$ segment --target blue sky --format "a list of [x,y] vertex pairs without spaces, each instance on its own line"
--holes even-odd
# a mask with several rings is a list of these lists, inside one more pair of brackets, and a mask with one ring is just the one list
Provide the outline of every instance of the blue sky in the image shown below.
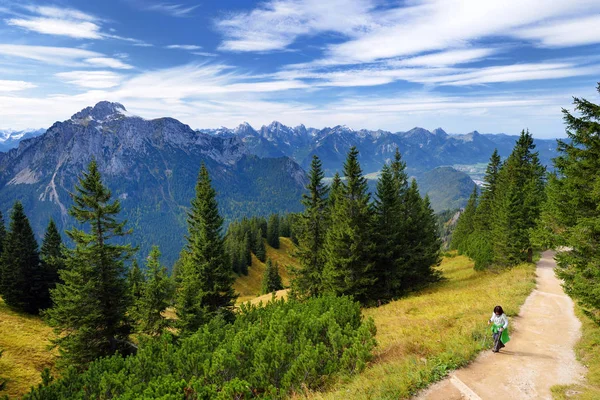
[[395,1],[371,0],[209,0],[127,0],[35,2],[0,0],[0,128],[49,127],[54,121],[67,119],[80,109],[104,99],[123,103],[131,113],[147,118],[172,116],[195,128],[232,127],[246,121],[257,127],[275,120],[290,125],[303,124],[319,128],[341,124],[351,127],[400,131],[419,126],[431,129],[442,127],[453,134],[473,131],[515,134],[528,127],[535,137],[564,137],[560,107],[571,108],[572,96],[581,96],[597,102],[596,84],[600,79],[600,0],[549,1],[545,0],[417,0]]

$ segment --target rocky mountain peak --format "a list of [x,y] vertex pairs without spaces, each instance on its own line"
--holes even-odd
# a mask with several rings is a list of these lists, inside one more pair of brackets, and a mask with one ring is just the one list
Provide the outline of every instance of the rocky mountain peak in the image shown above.
[[127,111],[125,107],[121,104],[116,102],[102,101],[91,107],[87,107],[75,114],[70,119],[75,120],[91,119],[96,121],[101,122],[114,119],[118,117],[126,115]]

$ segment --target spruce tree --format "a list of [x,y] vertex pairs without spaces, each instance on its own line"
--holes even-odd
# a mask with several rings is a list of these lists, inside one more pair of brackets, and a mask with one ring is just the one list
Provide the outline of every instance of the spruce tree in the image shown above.
[[530,233],[535,226],[540,213],[541,206],[544,200],[545,170],[539,160],[531,134],[523,130],[511,154],[503,165],[498,174],[496,192],[494,200],[494,222],[492,228],[494,239],[494,263],[503,266],[512,266],[524,261],[531,261],[533,252],[530,237]]
[[401,228],[402,216],[402,204],[399,189],[394,178],[393,172],[389,165],[385,164],[382,168],[380,177],[377,183],[376,197],[374,205],[375,214],[374,221],[374,240],[376,244],[376,253],[373,275],[377,280],[373,290],[372,297],[378,299],[388,299],[398,294],[401,286],[401,276],[402,234]]
[[266,294],[277,291],[283,289],[282,279],[279,273],[279,268],[277,263],[273,263],[269,257],[266,263],[266,267],[264,273],[261,288],[261,293]]
[[41,308],[47,304],[47,287],[45,281],[45,275],[39,259],[38,245],[28,219],[24,212],[23,206],[18,200],[13,207],[10,217],[9,229],[6,235],[4,246],[0,262],[2,269],[2,287],[0,291],[6,304],[18,310],[33,314],[38,313]]
[[[544,208],[538,229],[545,233],[547,241],[555,245],[567,245],[571,250],[558,253],[558,276],[564,280],[565,291],[572,296],[586,309],[590,311],[589,315],[597,315],[600,308],[600,173],[600,105],[581,98],[574,98],[576,115],[563,108],[563,115],[567,130],[568,140],[558,140],[559,156],[553,161],[557,174],[550,178],[548,186],[548,200]],[[596,88],[600,94],[600,82]]]
[[233,272],[225,254],[224,241],[221,235],[223,220],[219,214],[215,191],[212,186],[208,171],[203,163],[200,170],[196,188],[196,195],[191,204],[191,208],[188,214],[188,230],[186,250],[187,254],[183,267],[181,283],[179,289],[176,303],[179,329],[181,335],[186,336],[196,331],[204,323],[219,314],[228,319],[232,318],[236,295],[232,286],[235,279]]
[[134,251],[130,245],[115,244],[115,239],[124,237],[132,232],[125,230],[126,221],[119,222],[117,218],[121,210],[119,200],[111,201],[112,196],[110,190],[104,186],[96,161],[92,160],[80,178],[72,197],[74,203],[69,212],[78,223],[88,227],[88,231],[74,228],[66,232],[75,245],[75,249],[69,249],[66,253],[65,266],[59,273],[61,281],[51,293],[54,306],[45,312],[49,324],[55,328],[56,338],[52,341],[59,346],[60,364],[64,366],[71,365],[82,368],[98,357],[111,355],[117,352],[128,353],[131,349],[128,339],[131,328],[126,312],[130,304],[126,275],[125,261],[131,257]]
[[42,265],[44,276],[44,281],[45,285],[42,309],[51,307],[50,290],[55,288],[56,285],[59,281],[59,271],[64,268],[65,259],[62,247],[62,238],[53,220],[51,219],[47,228],[43,241],[40,254],[40,258]]
[[2,212],[0,210],[0,258],[1,256],[3,251],[5,238],[6,238],[6,230],[5,223]]
[[260,262],[265,262],[266,258],[266,250],[261,229],[258,229],[256,236],[255,243],[255,254],[258,260],[262,261]]
[[140,267],[137,260],[134,259],[131,266],[128,271],[127,282],[129,290],[129,294],[131,298],[134,303],[141,298],[142,294],[142,289],[145,280],[145,276]]
[[278,250],[280,244],[279,241],[279,214],[272,214],[269,218],[267,230],[267,241],[270,246]]
[[477,190],[477,186],[474,186],[473,190],[465,208],[458,219],[456,227],[452,236],[450,247],[457,250],[461,254],[468,253],[469,243],[470,238],[475,228],[475,217],[477,206],[477,199],[478,195]]
[[327,205],[330,211],[330,212],[334,209],[335,203],[338,197],[341,196],[342,186],[342,181],[340,176],[338,172],[336,172],[333,177],[329,192],[328,203]]
[[336,197],[331,214],[331,223],[326,235],[324,250],[326,260],[323,273],[323,283],[326,292],[342,295],[350,295],[364,303],[368,301],[374,280],[372,276],[373,254],[375,247],[372,236],[372,212],[369,193],[366,179],[362,176],[362,172],[358,159],[358,150],[353,146],[349,152],[344,167],[344,174],[347,182],[342,182],[338,192],[334,191]]
[[327,198],[328,188],[323,183],[324,175],[321,162],[317,156],[313,156],[309,173],[309,180],[306,188],[307,192],[303,196],[301,201],[305,209],[300,215],[298,223],[298,246],[295,255],[299,261],[301,267],[293,270],[292,292],[300,296],[319,296],[323,291],[322,275],[325,261],[324,250],[324,243],[327,227]]
[[165,318],[163,314],[169,304],[171,293],[171,285],[166,268],[160,264],[160,252],[158,246],[153,246],[146,263],[145,276],[141,289],[141,296],[137,301],[136,313],[135,317],[138,322],[136,330],[140,333],[152,336],[159,336],[169,325],[169,321]]
[[488,164],[484,178],[484,183],[479,201],[474,218],[474,232],[471,236],[468,245],[468,255],[475,261],[475,269],[480,270],[489,266],[493,260],[493,247],[494,239],[492,230],[494,219],[494,201],[497,188],[497,181],[499,172],[502,165],[500,156],[495,148]]

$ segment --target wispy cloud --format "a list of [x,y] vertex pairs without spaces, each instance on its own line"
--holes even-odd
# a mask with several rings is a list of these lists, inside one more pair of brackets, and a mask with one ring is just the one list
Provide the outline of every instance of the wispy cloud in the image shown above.
[[24,15],[20,13],[9,12],[18,16],[6,19],[6,24],[10,26],[15,26],[29,31],[47,35],[64,36],[79,39],[114,39],[126,41],[138,46],[152,46],[142,41],[137,39],[120,36],[113,33],[104,32],[102,28],[103,20],[90,14],[71,8],[64,8],[53,6],[24,6],[23,9],[28,11],[31,15]]
[[28,89],[34,88],[38,85],[28,82],[22,81],[4,80],[0,80],[0,92],[13,92],[20,91]]
[[114,58],[108,57],[101,53],[84,49],[64,47],[40,46],[5,44],[0,44],[0,55],[17,58],[22,58],[42,62],[50,65],[71,66],[104,67],[119,69],[131,69],[134,67]]
[[219,48],[223,50],[240,52],[249,51],[264,51],[283,50],[294,42],[299,36],[316,34],[320,32],[338,32],[346,35],[353,36],[362,31],[368,30],[373,23],[369,13],[375,6],[375,1],[369,0],[272,0],[262,4],[250,12],[234,13],[216,21],[216,27],[225,37]]
[[203,47],[196,45],[191,45],[173,44],[175,45],[171,45],[165,46],[165,48],[170,49],[175,49],[192,51],[193,50],[199,50]]
[[68,72],[63,72],[55,74],[56,77],[70,84],[78,86],[78,87],[94,89],[105,89],[114,87],[119,85],[122,80],[122,75],[109,71],[70,71]]
[[159,12],[175,17],[186,17],[200,5],[195,5],[191,6],[183,4],[171,3],[156,3],[145,7],[146,10]]

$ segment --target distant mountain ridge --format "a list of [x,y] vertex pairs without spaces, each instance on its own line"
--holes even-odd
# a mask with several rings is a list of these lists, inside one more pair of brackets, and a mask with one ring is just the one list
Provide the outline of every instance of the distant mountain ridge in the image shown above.
[[301,210],[300,198],[306,182],[306,175],[300,166],[289,157],[263,158],[253,155],[238,137],[225,137],[200,133],[172,118],[145,119],[132,115],[119,103],[100,102],[93,107],[88,107],[76,113],[68,120],[55,123],[42,135],[20,141],[18,147],[0,155],[0,209],[6,216],[16,199],[23,203],[38,237],[43,233],[49,218],[53,217],[61,229],[73,223],[67,212],[72,202],[68,193],[73,190],[78,177],[92,158],[96,158],[105,183],[122,202],[123,216],[134,230],[132,242],[141,246],[141,257],[146,256],[151,244],[160,244],[166,263],[173,263],[182,247],[186,225],[186,211],[194,194],[195,183],[201,163],[206,164],[216,189],[221,210],[225,218],[232,219],[248,215]]
[[0,152],[5,152],[13,148],[17,148],[20,141],[38,136],[44,133],[47,129],[27,129],[23,130],[0,130]]
[[[487,162],[496,147],[502,157],[508,157],[518,137],[504,134],[482,134],[476,131],[465,134],[448,134],[441,127],[431,131],[419,127],[403,132],[392,132],[380,130],[355,130],[341,125],[321,129],[307,128],[303,125],[289,127],[275,121],[269,125],[264,125],[259,129],[255,129],[247,123],[242,124],[235,128],[203,129],[199,131],[216,136],[240,138],[250,151],[261,156],[287,156],[292,158],[305,168],[309,166],[313,153],[320,157],[327,175],[331,176],[336,171],[340,171],[347,152],[351,146],[356,146],[360,152],[360,160],[365,173],[378,172],[383,164],[392,158],[396,148],[399,148],[410,172],[421,173],[437,167],[458,164],[473,164]],[[549,165],[556,154],[556,141],[552,139],[535,139],[542,163]]]

